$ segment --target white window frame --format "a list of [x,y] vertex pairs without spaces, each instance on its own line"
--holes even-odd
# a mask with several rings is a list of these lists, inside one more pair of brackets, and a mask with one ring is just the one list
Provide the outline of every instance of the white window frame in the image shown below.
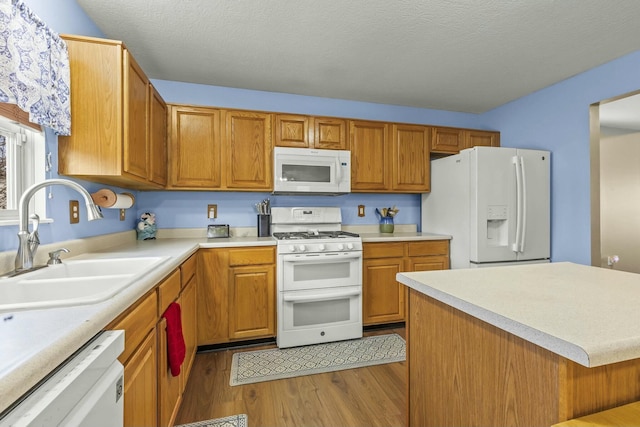
[[[7,177],[7,209],[0,209],[0,226],[14,225],[18,224],[18,206],[19,198],[28,187],[45,179],[45,138],[44,133],[21,125],[3,116],[0,116],[0,131],[7,136],[7,161],[14,173],[9,173]],[[46,191],[38,191],[33,197],[29,207],[29,212],[38,214],[43,222],[46,218]]]

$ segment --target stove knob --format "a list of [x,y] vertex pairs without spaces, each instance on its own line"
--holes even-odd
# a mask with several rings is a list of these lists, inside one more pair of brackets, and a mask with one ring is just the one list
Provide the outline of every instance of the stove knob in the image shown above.
[[289,248],[290,252],[296,252],[297,250],[296,246],[295,245],[291,245]]
[[348,243],[347,245],[347,249],[349,250],[353,250],[354,247],[352,243]]
[[339,249],[337,250],[341,250],[340,251],[344,249],[344,246],[341,242],[340,244],[338,244],[337,248]]
[[324,251],[326,249],[324,244],[319,244],[318,248],[320,252],[321,251]]
[[306,246],[304,245],[299,245],[299,250],[302,252],[306,251]]

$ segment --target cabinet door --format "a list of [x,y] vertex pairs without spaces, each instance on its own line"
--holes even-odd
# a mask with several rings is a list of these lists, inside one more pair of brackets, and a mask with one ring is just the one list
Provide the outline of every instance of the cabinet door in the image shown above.
[[209,108],[178,106],[173,105],[171,109],[171,130],[170,187],[179,188],[188,188],[200,190],[209,189],[218,189],[221,185],[221,141],[220,124],[221,114],[220,110]]
[[431,133],[431,152],[449,154],[455,154],[464,148],[465,141],[464,140],[464,130],[456,128],[434,127]]
[[395,278],[396,274],[404,270],[404,258],[396,257],[397,258],[363,259],[363,321],[364,325],[401,321],[405,321],[405,287],[397,282]]
[[271,137],[272,127],[272,115],[258,112],[234,111],[225,111],[225,131],[223,167],[225,171],[225,185],[226,189],[245,190],[273,190],[272,163],[272,141]]
[[501,133],[497,132],[474,130],[465,130],[465,148],[470,148],[475,146],[479,146],[500,147],[500,134]]
[[131,55],[129,51],[125,49],[123,53],[124,57],[124,120],[123,169],[125,173],[132,174],[147,181],[149,167],[147,159],[149,148],[149,92],[148,87],[149,81],[143,71]]
[[149,129],[150,134],[149,149],[149,180],[162,186],[166,186],[167,182],[167,171],[168,167],[167,160],[167,135],[168,131],[167,122],[168,118],[167,107],[164,101],[153,85],[149,84],[150,97],[149,122],[150,120]]
[[449,256],[426,256],[424,257],[411,257],[409,260],[410,265],[409,267],[409,271],[423,271],[444,270],[449,269]]
[[392,180],[393,190],[407,192],[426,192],[430,191],[430,165],[429,142],[429,128],[425,126],[419,126],[399,124],[392,124],[392,139],[393,147]]
[[390,163],[391,153],[388,141],[388,124],[380,122],[350,121],[350,145],[352,165],[351,180],[351,187],[352,191],[368,192],[390,190]]
[[[162,318],[158,324],[157,330],[158,338],[158,353],[157,357],[158,363],[158,414],[160,426],[168,426],[173,425],[178,411],[182,393],[182,384],[184,365],[182,366],[181,373],[177,376],[172,375],[170,369],[168,359],[166,328],[167,324],[166,319]],[[179,299],[177,303],[182,303]]]
[[229,278],[229,338],[234,339],[242,339],[255,338],[275,335],[275,265],[259,265],[257,266],[245,266],[231,268]]
[[193,363],[197,349],[196,324],[197,303],[196,296],[196,280],[194,277],[185,287],[181,296],[182,315],[183,325],[183,331],[186,347],[186,355],[183,367],[184,377],[187,378]]
[[347,121],[343,119],[319,117],[315,117],[313,121],[313,135],[314,147],[318,149],[348,150],[347,125]]
[[229,321],[228,271],[229,259],[229,249],[199,249],[198,254],[198,278],[196,291],[198,303],[197,308],[197,345],[209,345],[228,341]]
[[157,388],[156,333],[154,328],[124,366],[124,427],[157,426]]
[[275,114],[275,137],[274,146],[305,148],[310,148],[312,145],[309,138],[310,132],[310,123],[312,120],[310,117],[301,115],[295,115]]

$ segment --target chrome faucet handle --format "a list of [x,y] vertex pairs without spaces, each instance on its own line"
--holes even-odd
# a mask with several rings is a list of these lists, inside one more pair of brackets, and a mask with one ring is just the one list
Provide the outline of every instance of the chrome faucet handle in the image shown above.
[[48,253],[49,255],[49,259],[47,263],[47,265],[51,265],[60,264],[63,262],[62,261],[59,257],[61,252],[69,253],[70,251],[66,248],[62,248],[58,249]]

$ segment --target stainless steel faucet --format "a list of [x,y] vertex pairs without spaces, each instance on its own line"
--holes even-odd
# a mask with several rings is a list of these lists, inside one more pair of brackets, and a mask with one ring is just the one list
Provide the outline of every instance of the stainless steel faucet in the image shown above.
[[[29,270],[33,268],[33,260],[39,245],[38,230],[39,219],[37,215],[28,216],[28,206],[31,199],[36,192],[45,187],[55,185],[63,185],[74,189],[82,195],[86,203],[88,219],[90,221],[104,218],[103,215],[93,201],[87,190],[76,182],[65,179],[49,179],[33,185],[26,190],[20,198],[18,210],[19,220],[19,229],[18,234],[19,244],[15,261],[15,271]],[[28,228],[29,218],[33,221],[33,231],[30,233]]]

